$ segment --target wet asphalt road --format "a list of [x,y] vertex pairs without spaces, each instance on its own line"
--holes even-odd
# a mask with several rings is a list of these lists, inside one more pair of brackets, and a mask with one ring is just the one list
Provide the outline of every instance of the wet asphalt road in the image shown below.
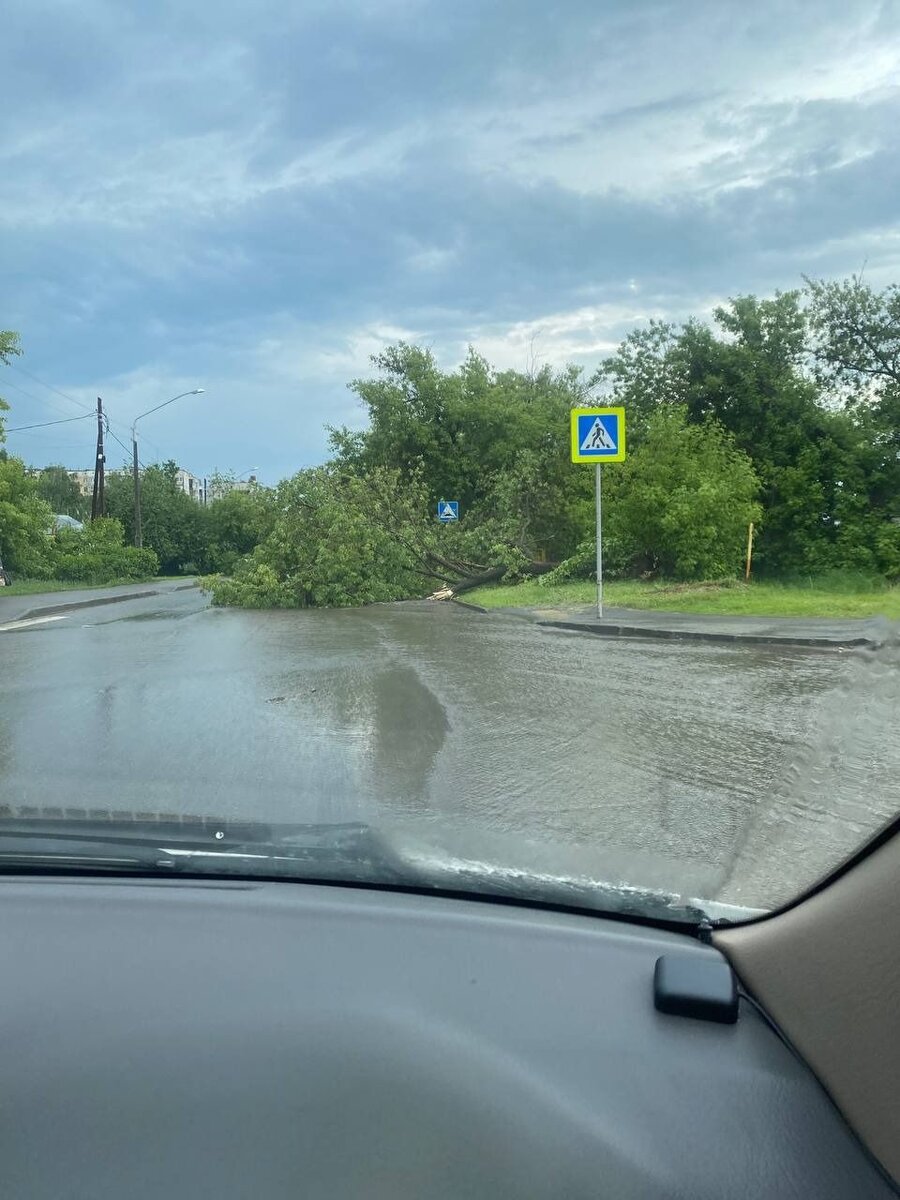
[[768,907],[807,883],[895,813],[900,775],[900,741],[893,734],[900,703],[896,650],[846,652],[602,639],[427,602],[353,610],[261,613],[210,609],[198,590],[179,591],[69,613],[51,621],[0,633],[0,794],[10,805],[70,805],[294,821],[364,820],[413,838],[422,850],[492,865],[665,888],[753,907]]

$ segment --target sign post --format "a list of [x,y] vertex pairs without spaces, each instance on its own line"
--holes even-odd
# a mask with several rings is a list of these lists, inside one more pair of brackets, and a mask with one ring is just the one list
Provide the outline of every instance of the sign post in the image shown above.
[[593,463],[595,467],[596,547],[597,603],[599,619],[603,617],[602,590],[602,463],[606,461],[619,462],[624,460],[626,455],[625,414],[623,407],[603,408],[576,408],[571,411],[571,456],[573,463]]
[[595,467],[595,493],[596,515],[596,563],[597,597],[598,616],[602,619],[603,614],[602,591],[602,506],[601,501],[602,479],[602,466],[598,463]]

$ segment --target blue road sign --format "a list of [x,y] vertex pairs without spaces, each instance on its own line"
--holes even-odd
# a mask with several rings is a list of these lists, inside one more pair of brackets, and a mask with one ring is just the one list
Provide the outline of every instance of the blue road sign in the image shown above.
[[459,501],[450,501],[441,499],[437,505],[437,515],[439,520],[445,523],[452,523],[459,519]]
[[571,415],[571,441],[572,461],[578,463],[612,461],[622,461],[625,457],[625,410],[619,406],[605,409],[589,408],[573,409]]

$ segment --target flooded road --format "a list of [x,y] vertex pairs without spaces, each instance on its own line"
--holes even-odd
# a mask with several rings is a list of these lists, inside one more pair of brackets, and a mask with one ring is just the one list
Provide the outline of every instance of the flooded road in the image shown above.
[[759,646],[616,640],[534,627],[516,619],[425,602],[354,610],[264,613],[210,609],[197,591],[183,591],[69,614],[63,619],[0,636],[0,774],[3,804],[196,813],[277,821],[364,821],[405,833],[427,851],[494,866],[624,882],[755,907],[778,904],[847,852],[896,811],[900,742],[893,733],[900,704],[896,651],[822,652]]

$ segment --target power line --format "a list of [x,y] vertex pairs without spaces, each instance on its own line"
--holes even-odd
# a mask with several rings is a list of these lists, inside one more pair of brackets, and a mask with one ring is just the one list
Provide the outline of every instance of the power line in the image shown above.
[[6,364],[12,369],[24,374],[35,382],[60,396],[74,404],[91,412],[90,407],[83,402],[78,400],[64,392],[54,386],[47,383],[29,371],[19,365],[10,362]]
[[[7,363],[6,365],[30,378],[37,383],[72,403],[86,410],[85,415],[94,415],[93,410],[87,405],[52,385],[45,382],[31,372],[17,364]],[[7,381],[7,383],[18,391],[39,403],[52,403],[23,390],[18,384]],[[155,453],[158,459],[162,460],[162,452],[157,444],[143,436],[142,441]],[[109,417],[105,415],[105,426],[107,431],[130,456],[132,451],[122,443],[110,429]],[[120,427],[125,428],[124,424]]]
[[66,411],[55,401],[48,397],[37,396],[33,393],[28,391],[12,381],[8,379],[4,379],[3,384],[4,389],[7,387],[11,387],[24,396],[38,404],[50,406],[55,411]]
[[[112,429],[108,417],[105,417],[106,431],[120,447],[124,450],[127,455],[131,456],[134,451],[125,445]],[[139,464],[142,469],[146,470],[145,464],[139,460]]]
[[67,418],[44,422],[18,427],[10,427],[5,430],[5,433],[11,433],[40,428],[78,421],[86,418],[92,415],[91,413],[86,413],[81,416]]

